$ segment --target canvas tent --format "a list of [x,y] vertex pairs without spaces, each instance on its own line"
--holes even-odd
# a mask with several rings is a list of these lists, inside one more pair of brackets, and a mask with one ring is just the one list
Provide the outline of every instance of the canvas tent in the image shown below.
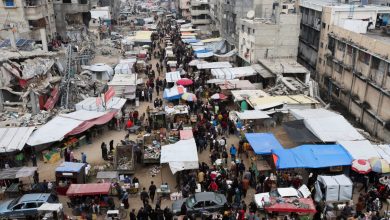
[[328,176],[323,176],[321,175],[317,177],[317,181],[315,185],[316,192],[315,199],[318,203],[320,200],[324,200],[325,202],[332,201],[332,202],[339,201],[348,201],[352,199],[353,191],[353,186],[352,182],[349,178],[344,175]]
[[365,138],[341,115],[337,114],[325,109],[306,109],[302,110],[298,109],[291,109],[290,112],[295,118],[299,119],[303,119],[306,127],[317,137],[324,142],[348,141],[357,140],[364,140]]
[[271,151],[274,156],[274,161],[277,169],[302,168],[319,168],[337,166],[347,166],[351,165],[352,159],[348,152],[340,145],[302,145],[294,148],[288,149],[275,149]]
[[283,148],[279,142],[272,133],[246,133],[245,136],[252,148],[256,154],[271,154],[272,149],[281,149]]
[[366,160],[371,158],[374,157],[380,158],[380,156],[374,146],[367,140],[361,140],[357,141],[340,141],[336,142],[338,143],[344,147],[349,153],[352,157],[354,159],[364,159]]
[[179,171],[193,169],[198,169],[199,167],[198,155],[195,140],[196,139],[192,138],[187,140],[181,140],[173,144],[162,146],[161,151],[161,155],[160,164],[168,163],[171,170],[173,174]]
[[27,141],[31,135],[35,128],[33,127],[17,127],[13,128],[9,127],[10,128],[0,128],[0,153],[11,152],[22,150],[26,144]]

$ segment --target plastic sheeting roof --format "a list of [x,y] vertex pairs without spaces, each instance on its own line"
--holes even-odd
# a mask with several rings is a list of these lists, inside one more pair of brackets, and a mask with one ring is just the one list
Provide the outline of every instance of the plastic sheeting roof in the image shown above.
[[87,184],[71,184],[66,193],[67,196],[74,196],[93,195],[108,195],[110,191],[111,185],[111,183],[91,183]]
[[169,163],[170,168],[173,174],[174,174],[178,171],[192,169],[199,169],[199,163],[197,150],[195,140],[196,139],[192,138],[187,140],[180,140],[174,144],[166,145],[161,147],[161,156],[160,163]]
[[[377,157],[380,158],[380,156],[373,145],[367,140],[361,140],[359,141],[338,141],[337,143],[344,147],[349,153],[352,157],[354,159],[366,159],[366,160],[373,157]],[[335,125],[335,127],[337,126],[339,125]]]
[[280,169],[301,168],[319,168],[335,166],[347,166],[351,165],[352,158],[346,150],[340,145],[334,144],[336,145],[303,145],[290,149],[275,149],[271,151],[277,158],[275,162],[276,168]]
[[271,151],[275,149],[282,149],[284,148],[282,146],[272,133],[246,133],[245,136],[252,148],[256,154],[271,154]]
[[81,171],[85,166],[85,164],[84,163],[68,162],[63,162],[62,164],[57,167],[55,171],[58,172],[77,172],[77,173]]
[[388,162],[390,165],[390,145],[374,145],[374,149],[375,148],[377,152],[380,156],[382,158]]
[[258,110],[246,110],[243,112],[237,112],[237,115],[240,120],[260,119],[271,118],[265,112]]
[[297,119],[304,119],[304,122],[307,128],[323,142],[349,141],[354,140],[362,140],[366,139],[342,116],[332,112],[325,109],[314,109],[296,110],[289,110]]
[[263,109],[270,108],[280,105],[284,104],[295,105],[304,105],[315,104],[319,103],[318,101],[313,98],[310,97],[305,95],[291,95],[287,96],[270,96],[258,98],[252,97],[249,100],[249,102],[253,108],[261,110]]
[[283,123],[283,127],[286,132],[290,138],[291,139],[296,143],[318,143],[322,141],[316,137],[311,131],[307,129],[305,125],[303,120],[293,120],[295,121],[291,121],[285,122]]
[[220,83],[219,86],[222,90],[242,89],[250,90],[251,89],[255,89],[256,87],[248,80],[235,80],[231,81],[227,81],[224,83]]
[[16,127],[14,128],[0,128],[0,153],[11,152],[19,150],[22,150],[26,144],[27,141],[31,135],[35,128],[33,127]]
[[99,102],[102,104],[97,105],[97,98],[95,97],[88,97],[82,101],[76,104],[75,103],[75,108],[77,111],[80,110],[94,111],[105,112],[110,109],[119,110],[123,107],[126,102],[126,99],[121,98],[117,97],[114,97],[108,101],[106,108],[104,108],[103,103],[104,102]]
[[0,180],[13,179],[19,178],[28,177],[32,176],[37,169],[37,167],[11,167],[13,168],[9,168],[0,170]]
[[195,54],[197,58],[206,58],[211,57],[215,54],[212,52],[205,52],[201,51],[203,52],[196,52]]
[[197,64],[197,69],[208,69],[225,68],[230,68],[233,66],[228,62],[211,62],[209,63],[203,63]]
[[168,83],[173,82],[175,82],[179,80],[180,78],[181,80],[180,71],[176,71],[174,72],[167,72],[166,75],[166,80]]
[[257,73],[251,66],[247,66],[245,67],[237,67],[229,68],[213,69],[212,68],[211,73],[215,78],[220,79],[233,79],[242,77],[255,75]]

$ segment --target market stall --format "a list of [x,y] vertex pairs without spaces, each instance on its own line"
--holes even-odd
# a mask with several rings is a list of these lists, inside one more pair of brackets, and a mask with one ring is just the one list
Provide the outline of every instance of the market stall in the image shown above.
[[7,196],[12,198],[16,197],[23,193],[32,191],[35,188],[37,188],[32,179],[34,174],[38,167],[14,167],[10,168],[1,170],[0,171],[1,193],[0,191],[1,197]]
[[159,163],[161,154],[161,144],[158,137],[156,135],[152,134],[145,134],[143,137],[143,141],[142,158],[143,164],[154,164]]
[[302,215],[312,214],[316,213],[316,211],[314,203],[312,199],[310,198],[288,198],[270,197],[269,202],[265,203],[264,209],[269,213],[299,213]]
[[180,105],[172,106],[167,105],[165,108],[165,111],[168,117],[167,116],[167,121],[168,121],[173,124],[173,128],[177,129],[180,125],[190,124],[188,106],[184,105]]
[[166,114],[165,112],[158,109],[153,109],[149,111],[149,122],[152,129],[155,130],[163,128],[166,128]]
[[82,163],[68,162],[64,162],[56,168],[55,172],[57,189],[57,193],[64,196],[68,189],[70,184],[76,184],[85,183],[86,181],[86,174],[85,170],[86,164]]

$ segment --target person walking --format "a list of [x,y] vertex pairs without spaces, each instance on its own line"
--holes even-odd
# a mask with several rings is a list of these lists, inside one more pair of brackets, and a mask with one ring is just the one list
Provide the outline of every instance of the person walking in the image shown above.
[[156,190],[157,189],[156,186],[153,181],[151,181],[151,185],[149,187],[149,196],[153,204],[154,201]]
[[234,161],[235,161],[237,150],[233,144],[232,143],[230,150],[231,160]]
[[144,206],[148,203],[149,196],[147,192],[146,193],[146,188],[144,187],[140,195],[140,197],[143,202]]
[[37,167],[37,160],[36,155],[34,152],[31,156],[31,160],[32,160],[33,167]]
[[81,156],[82,163],[87,163],[87,155],[83,152],[82,151]]
[[107,153],[107,147],[105,143],[106,142],[102,142],[101,147],[102,153],[102,157],[105,161],[107,159],[107,155],[108,151]]

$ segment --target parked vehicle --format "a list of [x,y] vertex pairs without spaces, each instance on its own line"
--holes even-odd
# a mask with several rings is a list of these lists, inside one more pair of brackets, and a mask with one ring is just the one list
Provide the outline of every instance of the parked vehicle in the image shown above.
[[227,201],[225,196],[222,194],[220,194],[212,192],[199,192],[185,199],[183,199],[176,201],[172,204],[172,210],[174,215],[180,215],[181,208],[184,202],[187,208],[187,214],[190,215],[200,216],[202,212],[206,211],[211,212],[219,211],[222,210]]
[[18,198],[12,200],[8,200],[0,204],[0,218],[4,218],[13,219],[22,218],[24,219],[38,215],[38,208],[42,206],[43,204],[48,203],[58,203],[58,198],[56,195],[47,193],[36,193],[32,194],[26,194]]

